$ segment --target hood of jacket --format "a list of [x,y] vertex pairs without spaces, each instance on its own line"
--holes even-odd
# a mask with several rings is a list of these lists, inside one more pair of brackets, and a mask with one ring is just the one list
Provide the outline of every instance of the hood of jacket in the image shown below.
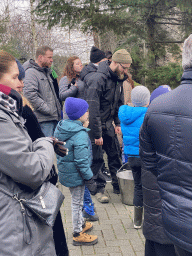
[[146,107],[134,107],[126,105],[122,105],[119,109],[119,111],[118,115],[121,122],[128,125],[129,124],[131,124],[135,122],[138,118],[142,116],[146,113],[147,109]]
[[52,72],[51,68],[41,67],[32,59],[31,59],[27,61],[23,64],[23,67],[25,71],[30,68],[33,68],[41,72],[47,73],[51,74]]
[[91,62],[87,65],[85,65],[85,66],[82,70],[80,74],[81,81],[82,80],[84,80],[85,76],[90,73],[95,72],[97,72],[97,66],[96,66],[92,63]]
[[83,123],[77,120],[73,120],[65,119],[67,120],[62,120],[58,123],[57,128],[60,134],[61,137],[62,135],[62,139],[65,141],[69,139],[73,136],[80,131],[84,130],[85,131],[89,131],[90,129],[83,127]]

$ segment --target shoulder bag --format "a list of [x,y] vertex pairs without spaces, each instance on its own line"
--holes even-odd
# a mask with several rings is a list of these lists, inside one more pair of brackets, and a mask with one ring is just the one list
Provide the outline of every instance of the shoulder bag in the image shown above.
[[[44,182],[32,198],[28,199],[22,198],[19,197],[19,194],[12,194],[9,192],[0,187],[0,191],[1,191],[19,202],[21,207],[21,211],[23,216],[24,224],[24,241],[28,244],[30,244],[32,236],[32,233],[31,228],[29,224],[28,217],[29,217],[26,213],[26,208],[34,213],[43,223],[52,227],[53,227],[56,217],[63,202],[64,198],[64,196],[60,190],[55,186],[49,182]],[[26,233],[26,228],[28,228],[30,236],[28,240],[27,238]]]

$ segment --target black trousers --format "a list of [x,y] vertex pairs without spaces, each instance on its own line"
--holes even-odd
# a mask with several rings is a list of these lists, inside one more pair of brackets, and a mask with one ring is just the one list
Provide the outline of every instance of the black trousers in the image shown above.
[[174,250],[174,245],[172,244],[161,244],[150,240],[146,240],[145,247],[145,256],[176,256],[175,249]]
[[175,246],[176,255],[179,256],[192,256],[192,252],[189,252],[177,246]]
[[[66,240],[65,233],[63,225],[60,211],[59,211],[56,218],[53,228],[53,237],[55,244],[55,248],[57,256],[68,256],[69,254],[68,248]],[[51,171],[51,178],[48,180],[54,185],[56,185],[58,178],[58,176],[54,164],[53,167]]]
[[68,248],[67,244],[64,230],[62,220],[60,211],[59,211],[56,218],[53,228],[53,236],[55,244],[55,248],[57,256],[68,256],[69,254]]
[[142,190],[141,175],[141,161],[139,157],[129,157],[128,160],[128,162],[132,171],[134,180],[134,197],[133,202],[134,206],[141,207],[143,206],[143,194]]
[[119,170],[122,164],[121,165],[120,154],[120,148],[119,143],[112,124],[111,123],[110,129],[103,129],[103,146],[101,146],[95,145],[95,141],[90,132],[90,137],[92,145],[92,149],[93,159],[91,168],[94,175],[94,178],[97,183],[98,191],[98,192],[103,189],[105,188],[106,183],[105,178],[101,171],[101,169],[104,163],[103,155],[103,151],[104,149],[107,155],[109,170],[111,175],[113,187],[119,189],[118,180],[116,176],[117,170]]

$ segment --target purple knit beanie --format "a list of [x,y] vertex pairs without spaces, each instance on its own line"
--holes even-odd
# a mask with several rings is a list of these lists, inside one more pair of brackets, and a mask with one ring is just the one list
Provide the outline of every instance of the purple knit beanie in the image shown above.
[[65,100],[65,109],[66,113],[70,120],[76,120],[78,119],[85,114],[88,109],[89,105],[88,104],[85,100],[79,98],[69,97]]
[[166,85],[162,85],[160,86],[154,90],[151,94],[150,101],[150,103],[157,97],[161,95],[170,91],[171,91],[171,90],[170,86]]

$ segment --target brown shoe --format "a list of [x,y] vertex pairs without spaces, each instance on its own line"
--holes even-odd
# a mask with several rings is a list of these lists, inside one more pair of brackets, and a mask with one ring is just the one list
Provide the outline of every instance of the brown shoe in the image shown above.
[[78,236],[74,237],[73,238],[73,245],[75,246],[79,246],[83,245],[88,246],[96,244],[98,241],[98,237],[93,235],[89,235],[85,233],[80,232]]
[[97,200],[101,203],[108,203],[109,202],[109,198],[103,193],[100,192],[96,194],[96,196]]
[[93,224],[90,222],[85,222],[85,224],[83,224],[82,229],[83,227],[82,233],[87,232],[85,231],[89,231],[93,229]]

